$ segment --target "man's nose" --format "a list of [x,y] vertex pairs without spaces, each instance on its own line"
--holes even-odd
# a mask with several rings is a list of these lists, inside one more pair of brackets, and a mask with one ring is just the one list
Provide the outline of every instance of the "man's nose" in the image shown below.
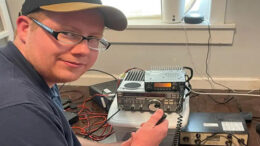
[[83,56],[89,54],[91,52],[91,48],[90,50],[88,43],[88,40],[84,40],[82,41],[78,44],[73,47],[71,51],[72,54],[78,55],[82,55]]

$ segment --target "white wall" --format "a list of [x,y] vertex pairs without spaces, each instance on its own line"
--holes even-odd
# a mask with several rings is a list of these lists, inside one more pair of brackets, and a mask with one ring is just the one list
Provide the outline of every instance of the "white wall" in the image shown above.
[[9,11],[9,14],[12,20],[13,27],[15,28],[16,24],[16,18],[17,18],[20,11],[23,3],[25,1],[23,0],[6,0]]
[[[209,65],[209,73],[219,82],[229,86],[230,88],[243,89],[251,89],[260,88],[259,75],[260,77],[260,36],[259,38],[260,30],[260,21],[259,17],[260,9],[259,10],[260,0],[252,0],[248,1],[242,0],[228,0],[226,19],[225,18],[226,23],[236,23],[236,33],[234,39],[234,44],[230,46],[211,46],[211,49]],[[97,63],[94,67],[111,73],[118,74],[122,72],[128,68],[136,66],[141,68],[148,69],[152,66],[167,65],[188,66],[192,67],[197,72],[201,72],[195,74],[194,83],[195,84],[194,88],[211,88],[207,82],[203,82],[200,78],[202,73],[205,78],[205,65],[207,46],[189,46],[188,50],[185,45],[163,45],[165,46],[157,45],[113,45],[108,52],[100,55]],[[119,35],[114,37],[120,37]],[[215,87],[219,89],[219,86]],[[193,64],[195,64],[195,68]]]
[[[229,86],[230,88],[241,89],[251,89],[260,88],[260,70],[259,66],[260,58],[260,28],[259,30],[260,22],[259,16],[260,10],[260,0],[228,0],[226,19],[225,18],[226,23],[236,23],[236,32],[233,45],[227,46],[211,46],[209,66],[209,74],[219,82]],[[114,44],[108,51],[101,54],[96,64],[93,68],[99,69],[109,73],[117,75],[132,67],[139,67],[145,69],[150,69],[151,66],[191,66],[195,71],[194,79],[192,83],[194,88],[210,88],[208,82],[203,80],[202,77],[206,77],[205,72],[205,63],[207,50],[207,46],[198,45],[196,46],[189,46],[189,50],[185,45],[122,45]],[[15,22],[15,17],[17,17],[19,10],[16,10],[21,6],[22,0],[7,0],[12,18],[13,22]],[[103,78],[99,80],[93,79],[89,72],[75,84],[87,85],[91,83],[95,83],[99,81],[103,81]],[[110,77],[106,75],[102,76],[110,79]],[[98,77],[103,74],[97,73]],[[214,88],[220,88],[218,85]]]

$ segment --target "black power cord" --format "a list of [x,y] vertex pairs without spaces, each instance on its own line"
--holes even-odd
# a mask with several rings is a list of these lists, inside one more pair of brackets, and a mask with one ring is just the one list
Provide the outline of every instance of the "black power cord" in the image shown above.
[[186,69],[190,71],[190,76],[186,76],[188,77],[187,82],[188,82],[192,79],[193,75],[193,69],[190,67],[188,67],[184,66],[183,69]]
[[210,95],[207,96],[210,97],[215,103],[220,104],[226,104],[230,102],[230,101],[234,99],[234,96],[232,96],[229,98],[224,100],[223,102],[219,101],[218,101]]
[[183,69],[189,70],[190,71],[190,75],[189,76],[187,75],[184,76],[187,78],[185,82],[185,90],[186,88],[188,92],[187,92],[186,96],[189,96],[191,92],[192,87],[190,83],[191,78],[192,80],[193,74],[193,69],[189,67],[184,66]]
[[178,117],[179,116],[177,119],[176,131],[174,137],[173,136],[173,141],[172,146],[179,146],[180,144],[180,137],[182,125],[183,117],[180,113],[182,111],[183,105],[183,99],[186,99],[184,98],[190,95],[191,87],[190,80],[191,80],[193,76],[193,72],[192,68],[188,67],[183,67],[183,69],[188,69],[190,72],[190,76],[186,75],[184,75],[188,78],[187,79],[185,82],[185,89],[189,90],[187,94],[184,93],[184,95],[185,97],[181,98],[178,107],[179,105],[178,110],[179,108],[178,112],[179,111]]
[[96,69],[89,69],[88,72],[93,71],[94,71],[106,74],[112,77],[113,78],[115,78],[113,79],[117,81],[118,79],[113,75],[104,71]]
[[205,60],[206,66],[206,73],[208,77],[213,83],[223,87],[229,90],[234,91],[232,89],[226,86],[215,81],[209,73],[208,70],[209,72],[208,68],[209,58],[209,54],[211,51],[211,47],[210,42],[212,37],[211,33],[211,29],[209,23],[208,24],[208,30],[209,36],[207,45],[208,49],[207,48],[206,62]]
[[176,131],[174,137],[173,136],[173,141],[172,146],[179,146],[180,142],[180,137],[182,125],[182,119],[183,117],[180,113],[179,116],[177,119]]

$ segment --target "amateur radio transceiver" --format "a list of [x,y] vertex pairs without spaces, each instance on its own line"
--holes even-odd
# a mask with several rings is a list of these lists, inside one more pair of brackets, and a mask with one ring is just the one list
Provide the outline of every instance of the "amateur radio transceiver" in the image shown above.
[[185,73],[181,68],[176,70],[151,70],[147,71],[139,70],[132,70],[128,71],[117,90],[117,100],[119,109],[129,111],[154,111],[159,108],[164,110],[166,112],[178,112],[181,110],[181,106],[183,101],[185,86]]
[[177,69],[173,70],[153,70],[145,71],[145,90],[148,91],[173,91],[178,92],[182,90],[185,84],[185,74],[184,70],[180,69]]

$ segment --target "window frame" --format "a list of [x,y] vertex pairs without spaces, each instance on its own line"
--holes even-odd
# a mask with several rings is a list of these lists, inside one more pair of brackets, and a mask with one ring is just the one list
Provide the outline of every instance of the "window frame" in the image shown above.
[[[186,24],[182,23],[172,24],[168,24],[161,22],[161,19],[156,17],[154,18],[150,18],[128,19],[128,26],[126,30],[122,32],[112,31],[109,29],[105,29],[104,36],[113,44],[182,44],[201,45],[205,45],[209,43],[212,45],[232,45],[233,43],[236,28],[235,24],[225,24],[226,2],[228,0],[212,0],[211,4],[213,7],[211,8],[210,19],[211,22],[204,22],[200,24]],[[209,28],[211,35],[211,41],[208,40],[209,36]]]

